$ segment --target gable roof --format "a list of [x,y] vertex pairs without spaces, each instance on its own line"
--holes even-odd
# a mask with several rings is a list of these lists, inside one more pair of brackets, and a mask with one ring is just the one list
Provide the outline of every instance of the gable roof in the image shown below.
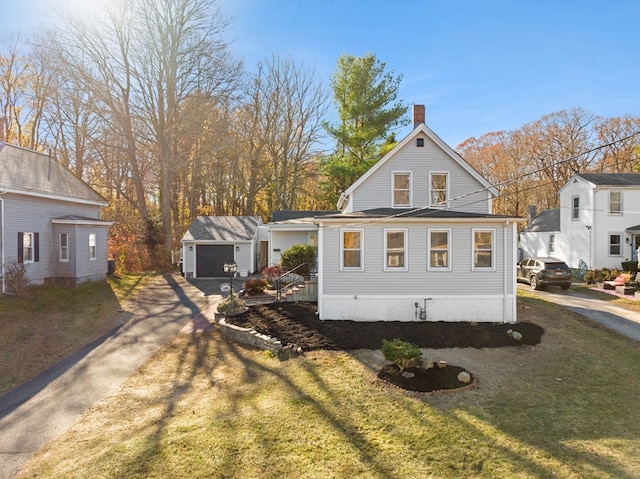
[[533,218],[529,224],[521,232],[543,232],[560,231],[560,211],[559,207],[554,209],[546,210],[541,212]]
[[627,187],[640,186],[640,174],[578,174],[578,175],[591,183],[600,186],[621,186]]
[[86,183],[52,157],[46,154],[4,143],[0,141],[0,190],[9,192],[60,200],[77,202],[105,206],[109,203],[104,198]]
[[431,140],[445,153],[454,161],[457,163],[473,177],[494,196],[498,195],[498,190],[474,169],[457,153],[441,139],[428,127],[424,123],[420,123],[403,139],[390,151],[364,174],[344,191],[343,196],[348,196],[373,174],[395,155],[396,153],[420,134],[424,134]]
[[258,227],[263,222],[259,216],[198,216],[191,224],[188,230],[183,237],[181,241],[251,241],[255,237]]

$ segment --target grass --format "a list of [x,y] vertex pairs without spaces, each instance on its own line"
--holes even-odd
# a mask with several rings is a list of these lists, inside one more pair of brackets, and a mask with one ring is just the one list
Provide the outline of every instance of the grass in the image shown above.
[[110,330],[122,324],[128,315],[123,314],[121,303],[134,295],[144,282],[147,274],[112,276],[108,280],[82,284],[75,288],[54,284],[32,287],[28,298],[0,294],[0,395],[27,381]]
[[91,408],[71,429],[43,448],[19,477],[74,478],[416,478],[640,478],[640,407],[640,346],[555,305],[521,294],[518,305],[523,316],[539,318],[545,330],[542,343],[534,347],[447,351],[479,377],[478,389],[457,394],[437,395],[410,394],[377,382],[374,369],[357,354],[318,351],[284,362],[264,352],[245,349],[222,338],[216,330],[194,335],[179,335],[125,382],[118,392]]
[[573,284],[571,288],[573,291],[589,295],[593,297],[634,311],[640,312],[640,301],[631,300],[611,294],[606,293],[590,288],[583,284]]

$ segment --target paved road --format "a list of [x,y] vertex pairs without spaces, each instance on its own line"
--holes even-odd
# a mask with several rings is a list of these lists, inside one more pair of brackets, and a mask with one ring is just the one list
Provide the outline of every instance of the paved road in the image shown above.
[[551,287],[544,291],[534,291],[527,285],[519,284],[518,287],[528,290],[544,299],[563,306],[570,310],[619,333],[640,342],[640,313],[613,305],[606,301],[596,299],[588,295],[572,291],[573,290],[564,291],[559,288],[555,288]]
[[105,335],[28,383],[0,397],[0,479],[11,479],[18,473],[40,447],[66,430],[89,407],[99,401],[116,388],[175,334],[182,329],[186,329],[197,320],[213,293],[206,294],[176,274],[156,278],[142,290],[136,301],[137,309],[125,324]]

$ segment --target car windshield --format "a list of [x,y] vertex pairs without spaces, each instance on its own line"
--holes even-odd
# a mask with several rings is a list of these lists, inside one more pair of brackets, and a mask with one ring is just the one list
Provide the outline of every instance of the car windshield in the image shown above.
[[568,267],[565,263],[559,262],[555,263],[546,263],[545,265],[545,269],[549,270],[562,269],[568,269]]

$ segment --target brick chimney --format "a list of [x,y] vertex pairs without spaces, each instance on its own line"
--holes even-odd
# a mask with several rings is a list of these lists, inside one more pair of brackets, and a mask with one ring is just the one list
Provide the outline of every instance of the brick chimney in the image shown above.
[[420,105],[414,104],[413,107],[413,122],[414,128],[421,124],[425,124],[425,107],[424,105]]

